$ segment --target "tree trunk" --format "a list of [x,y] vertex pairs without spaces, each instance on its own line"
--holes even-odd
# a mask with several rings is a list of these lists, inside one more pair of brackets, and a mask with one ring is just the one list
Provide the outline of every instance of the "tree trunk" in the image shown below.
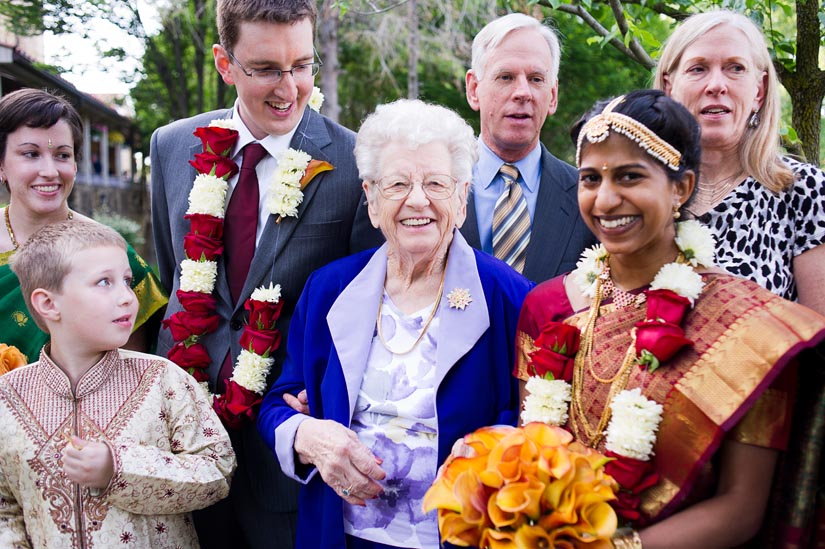
[[339,11],[335,0],[323,0],[319,15],[319,41],[321,45],[322,60],[324,64],[320,76],[320,86],[325,97],[322,112],[337,123],[340,117],[340,106],[338,96],[338,79],[340,68],[338,53],[338,31]]
[[409,58],[408,65],[408,88],[407,97],[410,99],[418,99],[420,92],[419,87],[418,68],[420,32],[417,5],[417,0],[408,0],[408,20],[410,33],[408,47],[408,54]]
[[797,34],[796,71],[783,81],[792,99],[792,123],[802,143],[802,147],[807,161],[818,166],[820,159],[820,142],[821,108],[825,91],[825,72],[819,69],[818,64],[820,50],[821,30],[818,16],[819,0],[796,0],[797,21]]

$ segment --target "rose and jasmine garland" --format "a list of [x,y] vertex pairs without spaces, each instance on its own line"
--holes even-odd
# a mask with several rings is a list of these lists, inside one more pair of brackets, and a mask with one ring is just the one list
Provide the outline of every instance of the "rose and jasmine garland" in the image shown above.
[[[603,286],[609,278],[609,255],[602,245],[584,251],[571,277],[584,295],[593,299],[587,321],[585,347],[581,348],[581,334],[578,328],[561,322],[548,322],[534,342],[536,350],[530,354],[528,369],[532,374],[525,385],[528,393],[521,419],[526,423],[534,421],[560,426],[567,425],[569,408],[580,418],[584,415],[579,399],[573,399],[573,382],[580,396],[584,359],[592,350],[592,329],[599,312]],[[647,302],[645,320],[635,324],[631,334],[632,343],[611,387],[617,387],[616,380],[627,382],[630,364],[635,364],[651,373],[669,360],[684,347],[694,344],[685,335],[681,325],[705,285],[694,267],[713,265],[714,240],[709,230],[694,220],[676,224],[676,244],[680,253],[677,261],[664,265],[659,271],[648,289],[635,300],[638,307]],[[594,447],[605,436],[606,456],[614,459],[606,465],[606,471],[617,480],[622,488],[613,504],[618,514],[628,521],[639,520],[639,493],[658,482],[651,460],[662,413],[662,405],[646,398],[639,387],[629,390],[622,388],[617,391],[610,390],[609,407],[595,433],[582,424],[582,429]],[[577,433],[580,427],[574,416],[573,428]],[[609,420],[604,431],[600,427]]]
[[[163,325],[170,330],[175,343],[168,353],[169,358],[196,378],[208,393],[206,367],[212,362],[207,349],[199,340],[217,329],[219,323],[214,292],[218,269],[218,261],[223,252],[223,228],[228,180],[238,172],[238,165],[229,157],[239,138],[231,119],[213,120],[208,127],[197,128],[194,134],[202,140],[203,150],[190,163],[198,172],[189,196],[189,207],[184,218],[190,221],[190,230],[184,237],[185,258],[181,263],[181,280],[177,296],[183,309],[164,320]],[[213,406],[226,426],[238,429],[246,420],[254,421],[261,398],[266,389],[266,379],[274,360],[270,355],[280,346],[280,332],[274,327],[281,313],[280,285],[257,288],[244,305],[248,318],[240,339],[242,349],[231,378],[227,380],[225,393],[214,398]],[[297,217],[297,209],[303,199],[303,189],[317,174],[334,169],[328,162],[315,160],[302,151],[289,148],[278,156],[278,166],[273,175],[266,206],[270,213],[277,216],[276,223],[284,217]],[[317,112],[324,98],[316,86],[309,104]]]

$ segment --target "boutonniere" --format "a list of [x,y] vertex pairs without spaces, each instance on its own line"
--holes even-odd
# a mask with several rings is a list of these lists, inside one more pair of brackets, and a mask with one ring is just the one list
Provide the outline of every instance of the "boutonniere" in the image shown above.
[[278,216],[276,222],[280,223],[283,217],[298,217],[298,206],[303,202],[303,190],[315,176],[325,171],[333,170],[333,166],[329,162],[311,159],[310,155],[302,151],[288,148],[278,156],[278,166],[273,174],[267,206],[268,211],[272,214]]
[[[278,216],[275,223],[280,223],[283,217],[297,217],[297,210],[303,200],[303,189],[320,173],[334,169],[332,165],[326,161],[314,160],[306,153],[300,150],[288,148],[279,155],[277,168],[273,174],[269,196],[266,206],[270,213]],[[324,101],[324,95],[318,87],[314,87],[308,103],[309,107],[318,113]]]
[[214,398],[213,408],[226,426],[233,429],[238,429],[247,421],[254,422],[263,395],[267,387],[267,377],[274,362],[271,355],[280,345],[281,340],[280,331],[275,327],[283,306],[281,299],[281,286],[270,283],[269,287],[261,287],[256,289],[244,305],[249,316],[240,339],[241,351],[237,359],[232,377],[226,381],[225,393]]
[[463,288],[456,288],[446,295],[447,297],[450,308],[453,308],[463,310],[473,301],[470,294],[469,289]]

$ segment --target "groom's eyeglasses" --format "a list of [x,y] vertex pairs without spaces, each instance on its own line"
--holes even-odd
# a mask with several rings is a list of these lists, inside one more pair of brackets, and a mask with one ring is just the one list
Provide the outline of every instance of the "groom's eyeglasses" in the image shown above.
[[313,47],[313,52],[318,61],[316,62],[297,65],[288,70],[276,69],[247,69],[227,48],[225,50],[230,59],[239,67],[244,74],[261,84],[275,84],[280,82],[283,78],[285,73],[289,73],[296,80],[301,80],[310,78],[316,75],[319,71],[322,63]]

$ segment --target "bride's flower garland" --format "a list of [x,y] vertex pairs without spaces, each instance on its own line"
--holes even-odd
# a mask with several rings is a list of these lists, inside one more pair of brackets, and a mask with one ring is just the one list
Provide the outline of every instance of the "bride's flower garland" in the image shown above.
[[[715,242],[709,230],[696,221],[676,223],[676,243],[680,253],[677,261],[664,265],[658,272],[645,295],[647,304],[645,320],[636,324],[632,333],[633,343],[629,349],[625,361],[612,381],[618,389],[628,379],[631,365],[635,364],[652,372],[675,355],[683,347],[694,343],[685,338],[681,324],[703,289],[704,281],[693,267],[713,265]],[[528,368],[534,374],[527,380],[527,396],[522,417],[523,422],[536,421],[562,426],[568,422],[568,403],[579,417],[584,417],[579,402],[573,400],[571,381],[583,373],[583,360],[592,350],[592,330],[599,312],[603,282],[610,277],[608,252],[600,245],[584,251],[571,276],[583,295],[593,299],[587,321],[585,344],[580,350],[579,332],[577,328],[560,322],[550,322],[535,341],[537,349],[531,353]],[[615,505],[617,513],[627,520],[638,520],[639,493],[658,481],[651,462],[663,406],[643,396],[641,388],[629,390],[612,391],[608,408],[595,432],[582,425],[591,445],[595,445],[605,436],[606,456],[614,458],[606,467],[623,488]],[[581,392],[581,379],[576,379],[577,389]],[[573,428],[578,433],[578,423],[574,417]]]
[[[184,218],[190,221],[190,230],[184,237],[185,258],[181,263],[181,281],[177,296],[183,309],[162,322],[172,332],[174,343],[167,356],[197,379],[209,394],[207,367],[212,363],[208,351],[199,339],[216,330],[219,324],[214,293],[219,259],[223,252],[223,228],[228,180],[238,172],[238,165],[229,157],[238,140],[238,134],[231,119],[213,120],[208,127],[197,128],[194,134],[202,140],[204,150],[189,163],[199,172],[189,196],[189,207]],[[270,355],[280,346],[280,333],[274,326],[281,312],[280,285],[257,288],[244,305],[250,316],[240,340],[242,348],[231,377],[226,383],[226,393],[213,400],[214,408],[227,427],[239,428],[245,420],[254,421],[261,398],[266,389],[266,379],[274,360]],[[303,198],[302,190],[317,174],[334,169],[328,162],[313,160],[305,153],[288,148],[279,158],[279,164],[273,176],[267,207],[272,214],[278,215],[277,223],[284,216],[297,217],[297,208]],[[309,106],[318,112],[323,101],[323,94],[314,86]]]

